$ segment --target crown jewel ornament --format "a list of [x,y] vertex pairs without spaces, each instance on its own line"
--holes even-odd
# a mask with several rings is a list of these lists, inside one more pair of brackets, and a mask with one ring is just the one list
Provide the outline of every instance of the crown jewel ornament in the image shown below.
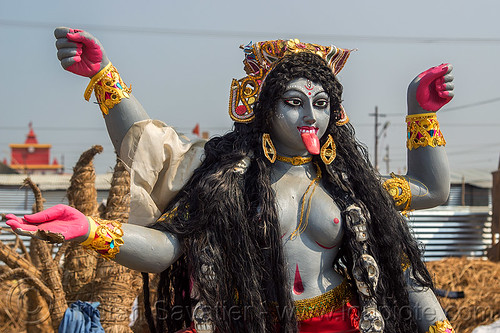
[[303,43],[296,39],[291,40],[275,40],[260,42],[252,44],[251,42],[245,46],[240,46],[244,52],[245,58],[243,62],[247,76],[239,80],[233,79],[230,88],[229,114],[233,121],[242,123],[251,122],[254,118],[253,107],[258,99],[262,82],[278,61],[288,55],[305,52],[315,54],[321,57],[336,76],[340,72],[347,60],[352,50],[343,49],[332,46],[324,46],[316,44]]

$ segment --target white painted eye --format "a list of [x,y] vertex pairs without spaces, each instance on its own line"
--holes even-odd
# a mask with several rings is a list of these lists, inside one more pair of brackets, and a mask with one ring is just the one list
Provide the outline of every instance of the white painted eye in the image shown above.
[[290,106],[297,107],[302,105],[302,101],[300,99],[294,98],[296,99],[286,99],[285,98],[284,103]]
[[324,99],[320,99],[314,102],[314,106],[321,108],[324,108],[328,106],[328,100]]

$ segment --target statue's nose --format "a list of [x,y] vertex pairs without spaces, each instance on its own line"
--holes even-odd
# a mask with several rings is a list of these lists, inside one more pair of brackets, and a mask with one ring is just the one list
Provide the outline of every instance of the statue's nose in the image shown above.
[[316,121],[317,120],[313,117],[309,115],[305,115],[303,118],[304,122],[309,125],[313,125]]

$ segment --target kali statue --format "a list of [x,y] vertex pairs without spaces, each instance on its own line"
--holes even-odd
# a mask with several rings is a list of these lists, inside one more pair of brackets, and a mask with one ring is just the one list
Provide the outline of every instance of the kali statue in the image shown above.
[[432,290],[432,279],[422,260],[422,254],[401,212],[433,207],[446,201],[449,191],[449,170],[436,112],[453,98],[452,65],[443,64],[421,73],[409,84],[407,126],[408,174],[381,176],[369,162],[366,147],[356,141],[354,130],[342,105],[342,86],[336,78],[349,57],[350,50],[289,40],[274,40],[243,46],[246,77],[231,82],[229,112],[235,128],[225,135],[207,140],[188,138],[162,122],[150,119],[111,63],[99,41],[86,31],[58,27],[55,32],[58,57],[65,70],[91,79],[84,96],[88,99],[93,91],[104,117],[109,134],[119,156],[129,166],[131,177],[131,207],[129,225],[85,215],[70,207],[59,205],[22,218],[10,214],[8,223],[16,232],[37,237],[57,233],[127,267],[143,272],[161,273],[155,322],[149,320],[158,332],[194,331],[234,332],[454,332]]

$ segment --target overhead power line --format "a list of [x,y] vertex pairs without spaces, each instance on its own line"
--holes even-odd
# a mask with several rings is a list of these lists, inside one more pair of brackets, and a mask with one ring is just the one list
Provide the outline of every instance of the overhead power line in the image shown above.
[[[288,36],[300,36],[307,39],[343,40],[366,41],[371,41],[381,43],[408,43],[419,44],[442,43],[500,43],[500,38],[468,37],[425,37],[403,36],[382,36],[360,35],[319,34],[297,32],[292,33],[288,32],[264,31],[244,31],[222,30],[200,29],[181,29],[153,27],[116,26],[89,24],[75,24],[76,27],[82,27],[94,31],[108,31],[120,33],[149,34],[208,37],[219,38],[245,38],[250,40],[261,37],[280,34]],[[59,25],[58,23],[40,22],[33,22],[14,20],[0,19],[0,26],[12,26],[22,28],[35,28],[52,29]]]
[[494,103],[500,101],[500,97],[495,98],[491,99],[463,105],[454,107],[450,107],[443,110],[440,112],[445,112],[459,110],[471,107],[476,107],[482,105]]

